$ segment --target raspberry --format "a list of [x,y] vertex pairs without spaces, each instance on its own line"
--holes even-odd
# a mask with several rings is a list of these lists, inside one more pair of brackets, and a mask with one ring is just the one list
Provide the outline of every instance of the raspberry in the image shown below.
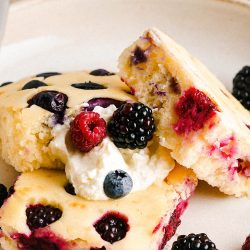
[[79,83],[75,83],[71,85],[72,87],[85,90],[91,90],[106,89],[106,87],[98,83],[93,82],[89,81],[90,82]]
[[237,73],[233,80],[233,89],[232,93],[235,98],[238,99],[243,106],[250,111],[250,66],[245,66]]
[[250,250],[250,234],[246,239],[241,249],[242,250]]
[[33,230],[39,228],[45,227],[61,218],[62,214],[62,211],[58,208],[53,207],[49,205],[45,206],[40,204],[36,205],[29,206],[26,210],[27,224],[29,226],[30,230]]
[[152,115],[152,110],[148,107],[141,103],[125,103],[118,108],[114,113],[111,119],[108,124],[108,130],[110,137],[114,143],[118,148],[128,148],[132,149],[139,148],[141,149],[146,147],[148,141],[152,139],[155,130],[155,126],[154,119]]
[[178,122],[174,126],[174,130],[179,134],[187,134],[193,131],[196,131],[203,128],[206,122],[214,116],[217,109],[215,105],[210,98],[201,91],[193,87],[192,87],[187,90],[184,93],[180,98],[175,107],[175,111],[179,118]]
[[98,234],[100,234],[101,238],[106,241],[111,243],[112,244],[117,241],[119,241],[126,237],[126,234],[129,230],[128,220],[127,217],[117,212],[109,212],[106,214],[93,225]]
[[246,178],[250,178],[250,163],[249,161],[245,161],[241,159],[238,159],[238,165],[237,172],[246,177]]
[[69,249],[66,242],[62,239],[57,236],[53,233],[48,231],[44,231],[44,232],[35,230],[28,236],[24,234],[16,234],[12,235],[12,238],[17,241],[17,245],[19,250],[54,250]]
[[95,112],[88,112],[84,111],[79,114],[75,118],[71,123],[70,128],[70,134],[71,140],[74,146],[83,152],[88,152],[93,148],[102,142],[102,141],[106,136],[106,123],[104,119],[100,118],[99,114]]
[[67,95],[64,94],[60,92],[54,91],[42,91],[34,96],[28,101],[29,107],[33,105],[36,105],[44,109],[56,114],[63,114],[66,108],[66,106],[68,99]]
[[[180,202],[172,214],[168,223],[163,229],[164,235],[161,243],[159,246],[158,250],[163,250],[165,247],[168,241],[172,238],[176,231],[178,227],[181,223],[181,219],[180,218],[181,216],[184,212],[188,204],[188,201],[185,200]],[[156,231],[160,228],[157,226],[154,231]]]
[[38,80],[33,80],[25,84],[22,88],[22,90],[31,89],[40,87],[45,86],[49,86],[43,82],[42,82]]
[[0,208],[2,206],[6,198],[8,198],[8,192],[6,187],[2,184],[0,184]]
[[44,72],[46,73],[41,73],[36,75],[36,77],[44,77],[44,79],[45,79],[52,76],[61,75],[61,73],[55,72]]
[[110,76],[115,75],[115,74],[104,69],[97,69],[95,70],[94,70],[89,73],[90,75],[99,76]]
[[176,239],[178,240],[173,243],[171,250],[213,250],[217,250],[217,249],[214,243],[209,239],[207,235],[203,233],[199,234],[193,234],[193,233],[186,236],[187,235],[181,235]]

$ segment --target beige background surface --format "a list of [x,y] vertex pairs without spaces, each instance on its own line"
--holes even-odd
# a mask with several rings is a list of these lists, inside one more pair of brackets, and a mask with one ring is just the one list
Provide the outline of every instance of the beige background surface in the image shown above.
[[[163,30],[187,48],[200,59],[231,89],[233,76],[243,65],[250,64],[250,52],[249,48],[250,40],[250,8],[240,4],[233,4],[226,1],[212,0],[76,0],[24,0],[11,6],[0,58],[0,81],[16,80],[20,77],[44,71],[51,70],[59,71],[103,67],[116,69],[117,58],[121,51],[140,35],[145,28],[155,26]],[[218,191],[201,182],[183,218],[183,222],[177,233],[205,232],[216,242],[219,250],[240,250],[241,245],[245,238],[250,232],[250,201],[246,199],[237,199],[220,194]],[[11,168],[4,168],[4,164],[1,165],[0,180],[9,184],[14,174]]]

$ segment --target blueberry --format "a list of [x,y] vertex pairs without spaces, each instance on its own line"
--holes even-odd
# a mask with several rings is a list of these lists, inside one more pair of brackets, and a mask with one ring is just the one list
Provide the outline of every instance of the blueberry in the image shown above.
[[105,194],[110,198],[115,199],[123,197],[127,195],[127,194],[131,192],[133,185],[133,183],[131,177],[124,171],[119,169],[114,171],[109,172],[105,178],[103,186]]
[[71,183],[67,183],[64,187],[65,191],[70,194],[72,195],[76,195],[75,190],[72,184]]
[[61,73],[55,72],[44,72],[46,73],[41,73],[36,75],[36,77],[44,77],[44,79],[45,79],[52,76],[61,75]]
[[64,113],[68,99],[67,95],[64,94],[60,92],[54,91],[42,91],[34,96],[28,101],[29,107],[33,105],[36,105],[44,109],[56,114],[60,114]]
[[98,83],[93,82],[89,81],[90,82],[78,83],[72,84],[71,86],[75,88],[86,90],[91,90],[106,89],[106,87]]
[[0,84],[0,87],[6,86],[14,82],[9,81],[7,82],[3,82],[5,83]]
[[48,86],[47,84],[38,80],[33,80],[25,84],[22,88],[22,90],[37,88],[44,86]]
[[98,69],[94,70],[89,73],[90,75],[99,76],[108,76],[115,75],[115,73],[110,72],[104,69]]
[[146,62],[147,60],[147,58],[145,54],[145,50],[144,52],[140,47],[137,46],[135,49],[133,54],[131,58],[133,64],[135,65]]
[[10,186],[10,187],[8,191],[8,197],[9,197],[13,194],[15,193],[14,185]]
[[2,184],[0,184],[0,208],[2,206],[5,200],[8,196],[8,192],[6,187]]

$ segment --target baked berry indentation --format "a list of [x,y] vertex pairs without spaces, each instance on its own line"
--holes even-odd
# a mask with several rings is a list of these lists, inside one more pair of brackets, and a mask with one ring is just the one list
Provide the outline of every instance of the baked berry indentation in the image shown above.
[[108,70],[102,69],[96,69],[92,71],[88,74],[95,76],[110,76],[115,75],[115,73],[107,71]]
[[174,129],[177,134],[188,134],[193,131],[197,131],[201,129],[205,126],[206,122],[210,120],[216,114],[217,108],[210,98],[203,92],[193,87],[191,87],[185,91],[183,95],[180,98],[175,107],[175,111],[178,116],[178,122],[174,125]]
[[48,78],[52,76],[61,75],[61,73],[57,72],[46,72],[38,74],[37,73],[36,77],[43,77],[44,79]]
[[60,219],[62,215],[62,213],[61,209],[48,205],[45,206],[41,204],[35,204],[37,205],[32,205],[27,208],[26,211],[26,222],[31,231],[32,230],[45,227],[49,225]]
[[71,85],[72,87],[85,90],[95,90],[106,89],[108,88],[98,83],[93,82],[89,81],[90,82],[79,83],[75,83]]
[[22,90],[31,89],[37,88],[41,87],[48,86],[47,84],[41,81],[37,80],[34,80],[30,81],[23,86],[22,89]]
[[9,82],[5,82],[1,84],[0,83],[0,87],[3,87],[9,85],[13,83],[12,81],[7,81]]
[[130,228],[128,222],[128,218],[124,215],[118,212],[114,211],[110,211],[105,214],[96,222],[93,225],[96,231],[101,237],[104,240],[112,244],[125,238],[127,233],[128,232]]

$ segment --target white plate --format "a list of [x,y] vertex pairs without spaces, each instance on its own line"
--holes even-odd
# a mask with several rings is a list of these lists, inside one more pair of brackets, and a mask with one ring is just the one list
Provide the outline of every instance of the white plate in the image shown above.
[[[116,69],[117,58],[121,51],[140,35],[145,28],[155,26],[166,32],[204,62],[226,85],[230,90],[233,76],[243,65],[250,64],[250,6],[246,0],[239,3],[230,1],[206,0],[122,0],[28,0],[18,2],[11,7],[8,23],[0,60],[0,81],[16,80],[20,77],[49,70],[56,70],[60,71],[102,67]],[[219,250],[239,250],[245,238],[250,232],[250,200],[227,197],[204,183],[200,183],[187,211],[183,217],[183,222],[177,233],[206,232],[216,243]],[[8,184],[12,181],[15,174],[10,167],[6,169],[2,163],[0,179]]]

